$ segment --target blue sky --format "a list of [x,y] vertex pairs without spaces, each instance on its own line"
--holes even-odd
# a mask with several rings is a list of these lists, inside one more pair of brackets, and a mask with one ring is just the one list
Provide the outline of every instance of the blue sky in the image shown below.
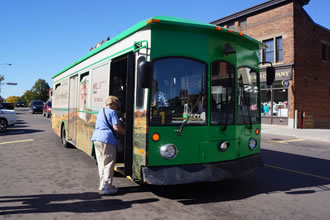
[[[25,91],[30,89],[38,79],[45,79],[52,88],[52,81],[51,77],[71,64],[76,60],[87,54],[90,48],[110,35],[111,38],[140,21],[155,16],[163,15],[180,17],[207,23],[261,3],[267,0],[180,0],[152,1],[141,0],[137,1],[129,0],[124,1],[104,0],[0,0],[0,64],[11,63],[13,66],[0,65],[0,74],[5,76],[5,82],[16,82],[18,86],[2,85],[1,94],[4,98],[11,96],[22,96]],[[303,6],[315,22],[330,29],[330,21],[329,17],[330,5],[327,0],[310,0],[310,4]]]

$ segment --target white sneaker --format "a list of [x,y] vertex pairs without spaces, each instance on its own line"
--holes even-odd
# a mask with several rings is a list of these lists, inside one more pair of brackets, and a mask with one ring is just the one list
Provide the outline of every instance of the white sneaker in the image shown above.
[[107,195],[114,194],[118,192],[118,189],[117,188],[113,186],[113,187],[110,188],[106,187],[104,189],[104,194]]

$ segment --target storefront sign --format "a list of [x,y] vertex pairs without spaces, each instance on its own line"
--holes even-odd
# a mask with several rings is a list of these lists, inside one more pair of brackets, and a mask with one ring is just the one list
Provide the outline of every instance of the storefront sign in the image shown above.
[[[292,69],[291,64],[290,66],[285,68],[281,67],[275,67],[275,81],[288,80],[290,80],[292,76]],[[266,72],[265,68],[263,71],[261,68],[260,75],[260,81],[262,82],[266,82]]]

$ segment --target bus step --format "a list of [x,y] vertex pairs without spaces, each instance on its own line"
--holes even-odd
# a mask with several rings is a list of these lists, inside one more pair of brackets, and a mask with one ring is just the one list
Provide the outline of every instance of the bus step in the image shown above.
[[114,170],[119,173],[123,175],[124,175],[124,164],[122,163],[116,163]]

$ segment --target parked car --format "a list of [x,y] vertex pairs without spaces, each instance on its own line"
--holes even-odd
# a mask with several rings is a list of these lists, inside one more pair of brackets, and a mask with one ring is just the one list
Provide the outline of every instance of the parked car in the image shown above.
[[33,100],[30,104],[30,108],[29,112],[33,114],[37,112],[42,113],[43,113],[43,103],[44,105],[43,101],[39,100]]
[[43,116],[49,118],[51,117],[51,113],[52,103],[51,101],[47,101],[44,105],[43,110]]
[[15,110],[11,110],[5,109],[3,105],[0,102],[0,132],[4,132],[8,126],[13,125],[16,123],[17,119]]
[[16,105],[16,107],[24,107],[25,105],[23,102],[19,101]]
[[0,104],[2,105],[3,109],[15,110],[14,109],[14,103],[10,103],[2,102]]

